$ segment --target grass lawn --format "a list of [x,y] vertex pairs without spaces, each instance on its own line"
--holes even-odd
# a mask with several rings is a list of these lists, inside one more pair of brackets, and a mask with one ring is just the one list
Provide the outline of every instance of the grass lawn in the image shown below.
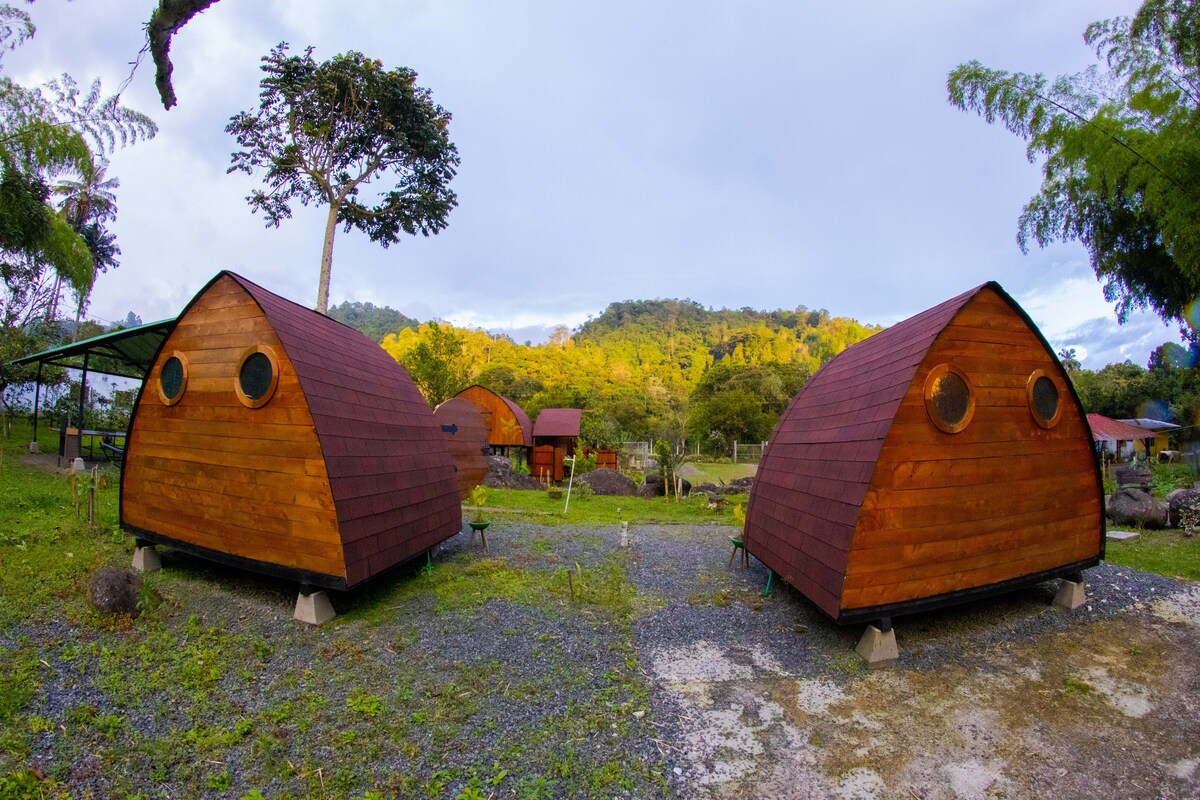
[[1181,532],[1173,530],[1144,531],[1136,538],[1123,541],[1108,541],[1106,551],[1106,560],[1111,563],[1191,581],[1200,581],[1200,537],[1185,538]]
[[687,478],[693,484],[705,482],[718,483],[727,483],[738,478],[753,476],[757,468],[756,464],[736,464],[693,462],[687,462],[680,469],[680,474]]
[[[579,493],[577,484],[567,506],[565,488],[561,498],[553,499],[543,490],[489,489],[487,499],[488,517],[524,520],[541,524],[612,525],[622,522],[639,523],[683,523],[733,525],[733,506],[739,503],[746,507],[747,495],[730,495],[724,509],[710,511],[707,498],[700,496],[684,498],[678,502],[673,499],[601,496]],[[473,512],[464,510],[464,519],[473,519]]]

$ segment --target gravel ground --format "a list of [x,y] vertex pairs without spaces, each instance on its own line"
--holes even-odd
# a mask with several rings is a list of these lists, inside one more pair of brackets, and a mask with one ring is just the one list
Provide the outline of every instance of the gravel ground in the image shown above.
[[[1051,608],[1054,584],[895,622],[901,657],[894,670],[865,671],[853,652],[861,626],[839,627],[784,583],[764,598],[765,567],[728,568],[730,527],[671,525],[573,529],[501,522],[490,531],[488,552],[459,534],[437,555],[434,578],[496,565],[561,576],[579,569],[590,586],[617,563],[638,592],[631,618],[547,595],[547,603],[497,597],[460,608],[409,568],[334,602],[346,615],[316,630],[290,620],[295,587],[167,552],[156,624],[104,632],[67,619],[0,632],[0,646],[44,663],[31,713],[45,723],[26,762],[62,780],[79,797],[239,797],[256,787],[266,796],[361,797],[372,787],[386,797],[453,797],[479,785],[484,797],[1032,798],[1060,794],[1094,797],[1200,797],[1200,591],[1193,585],[1106,564],[1086,572],[1089,603],[1069,614]],[[378,716],[352,711],[363,695],[380,699]],[[241,739],[226,735],[243,720],[248,731]],[[154,684],[161,673],[180,685]],[[549,583],[527,592],[561,591]]]

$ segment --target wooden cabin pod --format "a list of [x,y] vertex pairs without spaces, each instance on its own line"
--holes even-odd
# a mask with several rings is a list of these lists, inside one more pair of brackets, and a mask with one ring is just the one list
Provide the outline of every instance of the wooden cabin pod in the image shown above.
[[489,446],[487,440],[487,431],[482,415],[475,405],[464,399],[452,398],[440,404],[434,411],[434,415],[446,439],[451,459],[455,469],[460,499],[466,500],[475,486],[482,485],[487,475]]
[[1104,548],[1102,485],[1082,407],[1061,365],[1028,316],[997,283],[987,283],[852,346],[824,366],[798,394],[780,420],[760,464],[749,503],[745,531],[746,549],[839,622],[870,620],[941,606],[1076,572],[1099,562]]
[[121,493],[121,523],[134,536],[242,567],[333,589],[347,589],[432,547],[461,530],[461,506],[445,438],[407,372],[379,346],[355,330],[284,299],[232,273],[221,272],[190,302],[160,349],[136,404],[126,450]]
[[460,391],[454,398],[468,400],[480,410],[487,428],[487,443],[494,448],[521,447],[528,448],[533,446],[532,427],[529,417],[519,406],[510,400],[477,384]]

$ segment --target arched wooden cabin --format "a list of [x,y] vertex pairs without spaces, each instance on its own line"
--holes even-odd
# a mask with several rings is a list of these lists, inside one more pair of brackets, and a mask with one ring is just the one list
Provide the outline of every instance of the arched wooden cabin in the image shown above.
[[953,603],[1071,574],[1098,563],[1104,552],[1102,485],[1082,407],[1054,353],[1024,311],[994,282],[978,287],[856,344],[826,364],[796,396],[778,424],[759,467],[750,499],[745,527],[746,549],[839,622],[874,620]]
[[475,405],[466,399],[452,398],[440,404],[434,411],[434,415],[446,439],[452,462],[456,471],[460,499],[467,499],[474,487],[483,484],[488,470],[488,451],[487,430],[483,420],[483,416]]
[[230,272],[221,272],[189,303],[159,350],[134,410],[125,456],[121,496],[121,525],[139,539],[162,543],[215,560],[328,588],[347,589],[424,551],[461,530],[461,505],[445,438],[408,374],[377,344],[355,330],[284,299]]
[[474,385],[460,392],[454,397],[470,401],[480,410],[487,428],[487,439],[490,446],[498,450],[506,450],[511,447],[522,448],[531,448],[533,444],[531,422],[527,414],[514,402],[482,386]]

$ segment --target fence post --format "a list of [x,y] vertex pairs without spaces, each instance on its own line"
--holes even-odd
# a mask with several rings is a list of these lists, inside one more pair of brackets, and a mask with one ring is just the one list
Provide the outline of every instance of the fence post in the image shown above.
[[733,452],[733,463],[737,464],[738,460],[738,444],[735,439],[734,443]]

